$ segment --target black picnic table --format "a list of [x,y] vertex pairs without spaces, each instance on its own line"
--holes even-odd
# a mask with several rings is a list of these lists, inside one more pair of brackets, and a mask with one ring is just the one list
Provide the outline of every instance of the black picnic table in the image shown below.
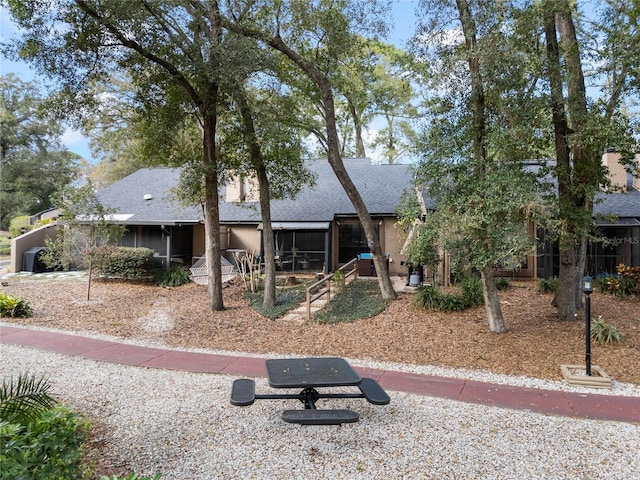
[[[255,394],[255,381],[251,379],[238,379],[233,382],[230,403],[236,406],[247,406],[253,404],[256,399],[296,399],[304,403],[304,409],[286,410],[281,414],[284,422],[312,425],[331,425],[357,422],[360,413],[344,409],[317,409],[316,402],[320,399],[353,398],[365,398],[370,404],[385,405],[390,402],[389,396],[376,381],[370,378],[362,378],[345,359],[337,357],[314,357],[312,358],[297,358],[271,359],[265,361],[269,385],[277,389],[303,389],[298,393],[266,394]],[[325,392],[317,389],[337,387],[357,387],[359,392]]]

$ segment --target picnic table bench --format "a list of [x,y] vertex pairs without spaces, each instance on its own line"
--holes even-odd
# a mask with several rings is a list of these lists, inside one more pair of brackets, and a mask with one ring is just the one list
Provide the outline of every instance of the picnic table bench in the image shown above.
[[[256,399],[295,399],[304,403],[304,409],[286,410],[282,413],[282,418],[285,422],[309,425],[333,425],[356,422],[359,418],[359,412],[342,409],[317,409],[316,402],[320,399],[363,398],[374,405],[385,405],[390,403],[390,397],[374,379],[361,377],[345,359],[334,357],[320,357],[316,358],[298,358],[265,360],[269,386],[278,389],[303,388],[299,393],[265,394],[255,394],[255,381],[251,379],[235,379],[232,385],[230,404],[237,406],[248,406],[253,404]],[[357,387],[359,392],[320,392],[318,388]]]

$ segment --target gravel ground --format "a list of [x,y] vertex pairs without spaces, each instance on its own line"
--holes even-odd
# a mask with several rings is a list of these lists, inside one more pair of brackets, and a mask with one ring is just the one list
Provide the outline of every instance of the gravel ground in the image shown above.
[[[339,426],[308,427],[284,423],[280,418],[280,411],[291,407],[290,403],[278,400],[257,402],[251,407],[241,408],[230,406],[228,399],[232,377],[121,366],[2,344],[0,371],[2,377],[28,371],[47,375],[55,393],[68,403],[100,420],[107,430],[101,449],[104,458],[98,463],[113,466],[114,470],[97,474],[111,474],[125,466],[140,473],[162,473],[162,479],[228,479],[232,478],[281,479],[339,478],[348,479],[543,479],[640,479],[640,425],[559,417],[468,404],[442,399],[391,392],[391,405],[374,407],[359,400],[338,400],[333,407],[348,408],[361,412],[361,422]],[[269,390],[265,379],[257,379],[257,390]],[[331,408],[331,401],[324,401],[323,406]]]

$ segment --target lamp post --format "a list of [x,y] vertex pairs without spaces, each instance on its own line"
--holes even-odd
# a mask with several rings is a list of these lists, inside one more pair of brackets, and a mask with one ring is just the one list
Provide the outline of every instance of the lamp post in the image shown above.
[[583,277],[583,287],[582,289],[585,295],[585,326],[586,348],[586,354],[585,358],[586,364],[586,375],[591,377],[591,335],[590,330],[591,318],[590,295],[593,291],[593,280],[591,276],[587,275]]

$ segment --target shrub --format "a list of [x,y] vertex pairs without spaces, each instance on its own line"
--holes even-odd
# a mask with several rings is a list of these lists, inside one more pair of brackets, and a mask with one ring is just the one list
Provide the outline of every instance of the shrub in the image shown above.
[[108,246],[92,248],[87,254],[92,262],[93,268],[97,270],[102,276],[110,278],[118,278],[128,280],[140,280],[148,277],[153,255],[153,250],[146,248],[118,247]]
[[30,225],[29,216],[25,215],[23,216],[18,216],[11,219],[9,226],[9,230],[11,238],[15,238],[21,235],[25,232],[31,230],[33,227]]
[[18,317],[23,318],[28,317],[32,314],[32,310],[28,302],[21,298],[13,295],[2,292],[0,292],[0,317],[9,317],[14,318]]
[[599,343],[608,344],[614,341],[618,342],[622,342],[622,335],[615,326],[609,324],[599,315],[597,319],[592,321],[590,327],[590,334],[592,339]]
[[158,271],[154,276],[154,283],[159,286],[168,287],[174,287],[184,285],[191,282],[191,273],[186,267],[176,266],[167,271],[166,270]]
[[631,267],[623,264],[619,264],[616,269],[617,274],[609,274],[599,275],[596,281],[595,285],[601,292],[616,295],[627,296],[640,295],[640,267]]
[[66,407],[59,405],[44,412],[35,420],[24,425],[0,421],[0,443],[3,447],[0,453],[0,460],[3,478],[21,478],[37,480],[62,479],[78,479],[83,478],[84,469],[82,461],[83,447],[89,427],[88,423]]
[[432,310],[446,311],[450,312],[461,311],[466,308],[466,304],[464,298],[461,296],[449,293],[441,292],[435,287],[431,286],[420,286],[416,291],[415,300],[418,306]]
[[495,279],[496,288],[501,291],[504,290],[508,289],[510,286],[509,282],[506,278],[502,277],[499,277]]
[[545,293],[554,293],[557,287],[558,283],[558,279],[555,277],[552,278],[550,277],[543,279],[539,280],[538,285],[538,291]]
[[460,286],[462,293],[462,297],[465,307],[472,307],[484,304],[482,285],[481,278],[473,276],[468,276],[461,281]]
[[11,378],[4,380],[0,392],[0,452],[1,478],[44,480],[53,479],[76,479],[85,478],[82,460],[83,456],[83,447],[89,427],[88,423],[68,408],[58,404],[48,393],[50,386],[43,377],[39,379],[30,375],[21,375],[15,380]]

